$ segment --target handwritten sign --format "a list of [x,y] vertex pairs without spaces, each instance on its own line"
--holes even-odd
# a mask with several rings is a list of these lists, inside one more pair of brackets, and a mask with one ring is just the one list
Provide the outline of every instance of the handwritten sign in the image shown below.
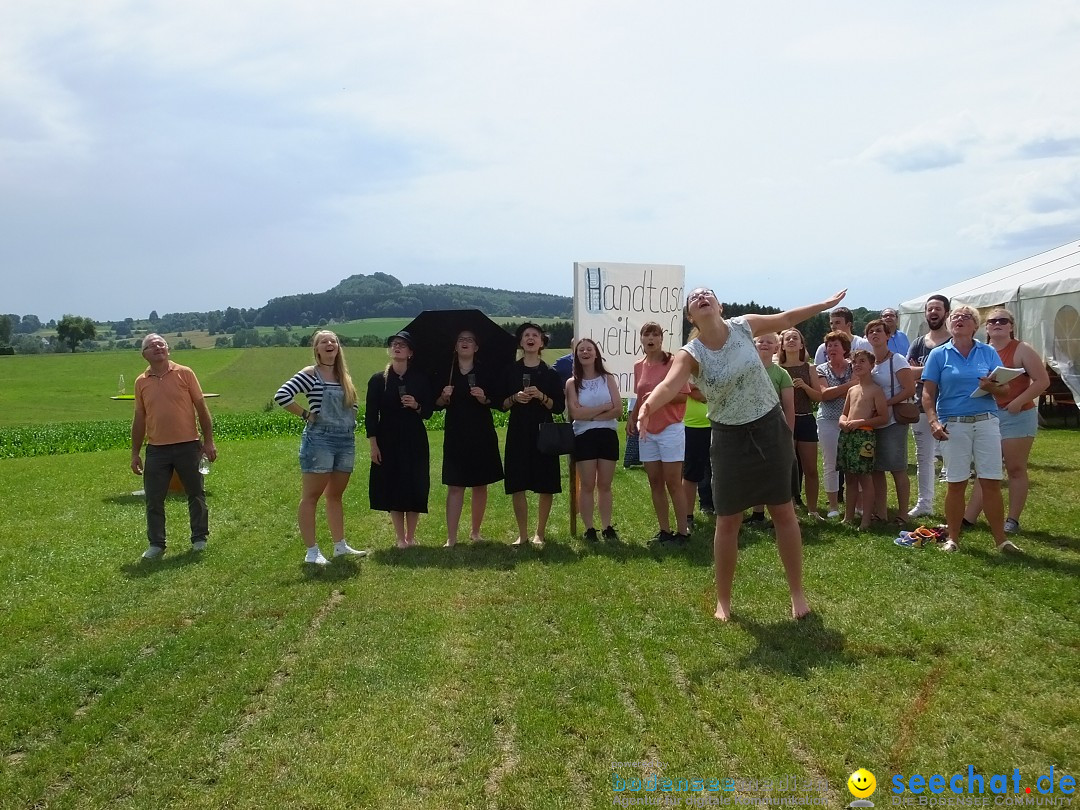
[[590,262],[575,262],[574,267],[574,337],[589,337],[599,345],[606,370],[616,375],[621,395],[625,398],[633,397],[633,365],[642,355],[639,337],[640,328],[649,321],[659,323],[664,331],[664,348],[672,353],[682,345],[682,335],[685,267],[678,265],[666,265]]

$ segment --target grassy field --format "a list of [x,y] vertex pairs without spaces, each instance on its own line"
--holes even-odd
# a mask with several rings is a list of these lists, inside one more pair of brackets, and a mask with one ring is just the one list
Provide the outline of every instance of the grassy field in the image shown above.
[[[790,775],[817,783],[829,807],[849,802],[844,780],[858,766],[876,773],[882,802],[891,774],[1021,771],[1024,786],[1049,771],[1075,773],[1080,747],[1077,575],[1080,571],[1080,506],[1067,497],[1080,465],[1076,431],[1045,431],[1036,442],[1023,559],[1000,558],[984,529],[971,530],[957,555],[897,549],[889,532],[858,535],[834,525],[806,526],[806,580],[816,616],[798,625],[787,619],[787,596],[770,532],[744,529],[733,624],[712,621],[710,526],[700,529],[686,549],[653,551],[643,543],[655,531],[644,474],[618,468],[615,509],[624,544],[587,547],[566,533],[566,496],[559,496],[547,549],[511,549],[512,513],[499,487],[493,491],[486,531],[494,542],[444,551],[443,489],[436,485],[419,533],[422,548],[398,551],[386,516],[366,509],[366,465],[361,463],[345,498],[349,537],[374,553],[366,560],[306,571],[295,527],[298,478],[295,438],[225,443],[208,482],[212,532],[209,550],[199,557],[186,550],[184,500],[169,500],[170,551],[161,563],[141,563],[145,519],[125,450],[0,461],[6,496],[0,504],[0,646],[0,807],[309,807],[542,808],[611,806],[613,799],[646,795],[613,789],[630,778],[766,780]],[[736,797],[786,794],[741,786]],[[434,471],[439,469],[440,435],[431,433]]]
[[[125,450],[0,460],[0,807],[315,807],[532,808],[599,807],[649,794],[626,789],[633,779],[705,780],[681,800],[792,795],[739,782],[730,794],[708,790],[709,780],[798,777],[834,808],[850,801],[844,781],[859,766],[876,773],[881,807],[894,774],[1021,773],[1024,787],[1043,774],[1076,774],[1080,746],[1079,507],[1075,496],[1080,430],[1043,430],[1035,444],[1021,559],[1001,558],[983,526],[966,533],[958,555],[898,549],[887,529],[860,535],[833,524],[804,526],[806,585],[816,615],[793,624],[771,532],[744,528],[731,626],[712,620],[711,523],[698,528],[688,548],[653,550],[644,543],[656,530],[643,471],[618,469],[615,484],[616,524],[625,542],[590,548],[568,534],[566,495],[558,496],[546,549],[510,549],[514,526],[508,498],[493,486],[485,533],[493,542],[445,550],[444,489],[438,485],[442,434],[430,433],[434,487],[417,549],[398,551],[386,515],[367,510],[365,445],[346,499],[346,523],[352,544],[373,550],[369,559],[307,571],[296,529],[298,437],[224,441],[208,482],[212,535],[201,557],[186,550],[186,503],[169,499],[170,550],[162,562],[141,563],[146,521]],[[109,401],[121,370],[131,382],[142,366],[116,369],[123,353],[4,357],[0,426],[127,417],[130,404]],[[258,412],[282,380],[308,361],[307,349],[177,351],[176,360],[195,366],[219,413]],[[350,349],[349,357],[358,380],[383,365],[383,351]]]
[[[117,392],[119,376],[124,375],[128,393],[133,392],[134,380],[147,366],[138,352],[117,352],[67,354],[21,355],[0,358],[3,383],[0,387],[0,427],[94,420],[130,419],[131,402],[110,400]],[[178,350],[171,353],[172,360],[194,368],[204,391],[221,394],[210,403],[213,413],[241,413],[261,410],[270,403],[278,387],[296,371],[312,362],[311,348],[268,347],[255,349]],[[387,361],[386,349],[349,347],[346,354],[352,376],[362,392],[371,374],[383,369]],[[569,349],[549,348],[544,354],[549,363]]]

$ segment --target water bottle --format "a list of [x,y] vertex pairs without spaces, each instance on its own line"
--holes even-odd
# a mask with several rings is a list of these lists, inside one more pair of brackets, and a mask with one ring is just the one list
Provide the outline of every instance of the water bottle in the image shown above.
[[205,454],[202,454],[199,461],[198,470],[200,474],[205,475],[209,474],[211,467],[211,462]]
[[118,395],[122,396],[126,394],[126,386],[125,379],[123,373],[119,374],[118,389]]

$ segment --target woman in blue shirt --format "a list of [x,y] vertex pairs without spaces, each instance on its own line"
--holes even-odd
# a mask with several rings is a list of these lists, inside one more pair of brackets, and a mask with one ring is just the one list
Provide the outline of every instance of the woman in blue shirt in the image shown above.
[[1003,476],[1000,432],[995,399],[984,394],[1000,393],[1008,389],[989,377],[1001,360],[993,347],[975,340],[974,335],[980,324],[979,312],[967,305],[953,308],[948,322],[951,341],[934,348],[928,356],[923,371],[923,405],[932,434],[940,443],[944,464],[948,471],[948,486],[945,503],[948,539],[941,546],[942,551],[955,552],[957,548],[965,505],[966,486],[972,464],[983,496],[983,508],[998,550],[1004,552],[1020,551],[1004,534],[1004,509],[1000,486]]

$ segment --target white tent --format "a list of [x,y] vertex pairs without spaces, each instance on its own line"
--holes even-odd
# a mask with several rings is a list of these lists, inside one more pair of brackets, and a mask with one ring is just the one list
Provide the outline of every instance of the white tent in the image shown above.
[[[977,308],[984,317],[993,306],[1006,306],[1014,313],[1016,320],[1016,336],[1032,345],[1064,380],[1075,397],[1080,397],[1080,242],[1074,242],[946,287],[932,290],[902,303],[899,312],[900,328],[912,338],[927,331],[923,313],[926,299],[935,292],[949,297],[953,306],[964,304]],[[985,333],[980,330],[979,339],[985,339]]]

